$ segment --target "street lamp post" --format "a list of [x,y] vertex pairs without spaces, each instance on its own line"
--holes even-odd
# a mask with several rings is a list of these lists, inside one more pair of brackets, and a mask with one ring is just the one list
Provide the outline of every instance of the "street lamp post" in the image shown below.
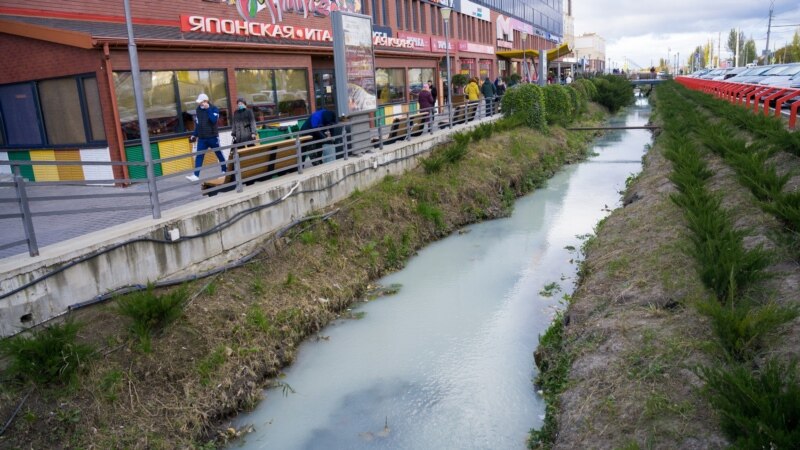
[[446,50],[446,59],[447,81],[447,97],[448,119],[449,126],[453,127],[452,106],[452,98],[453,92],[451,80],[451,74],[449,50],[449,21],[452,10],[451,8],[442,8],[441,13],[445,28]]
[[527,32],[521,32],[521,38],[523,49],[523,75],[525,75],[525,81],[528,82],[530,77],[529,76],[529,72],[526,59],[526,43],[528,35]]

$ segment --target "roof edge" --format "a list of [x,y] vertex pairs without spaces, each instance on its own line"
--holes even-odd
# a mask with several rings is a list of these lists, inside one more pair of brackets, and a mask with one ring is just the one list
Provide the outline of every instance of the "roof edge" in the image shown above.
[[4,19],[0,19],[0,29],[3,33],[40,40],[83,49],[93,49],[95,45],[91,35],[83,33],[52,28]]

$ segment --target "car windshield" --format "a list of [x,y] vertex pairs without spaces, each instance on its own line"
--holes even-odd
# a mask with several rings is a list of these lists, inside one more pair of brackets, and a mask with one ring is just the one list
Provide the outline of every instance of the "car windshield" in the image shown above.
[[792,64],[785,68],[780,74],[780,75],[785,76],[792,76],[797,74],[800,73],[800,64]]
[[761,73],[764,75],[771,76],[780,74],[780,73],[788,67],[784,66],[776,66],[771,68],[765,72]]

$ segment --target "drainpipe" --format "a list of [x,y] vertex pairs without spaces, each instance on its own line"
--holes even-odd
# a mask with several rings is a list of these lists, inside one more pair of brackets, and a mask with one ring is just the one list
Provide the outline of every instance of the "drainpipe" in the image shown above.
[[[124,141],[119,130],[120,119],[118,109],[116,93],[113,78],[112,66],[110,56],[109,44],[107,42],[103,44],[103,54],[105,62],[105,70],[107,82],[109,87],[108,92],[110,93],[111,101],[112,118],[115,125],[113,128],[114,132],[114,136],[117,144],[117,155],[120,162],[127,162],[127,158],[124,149]],[[127,165],[121,166],[123,173],[123,178],[130,179],[129,173],[129,169]],[[123,186],[128,186],[128,183],[122,183]]]

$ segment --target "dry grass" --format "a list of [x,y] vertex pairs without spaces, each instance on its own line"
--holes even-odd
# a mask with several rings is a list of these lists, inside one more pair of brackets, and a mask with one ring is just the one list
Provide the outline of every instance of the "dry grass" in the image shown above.
[[[577,139],[556,128],[547,137],[529,129],[516,129],[470,145],[469,155],[456,166],[449,166],[433,177],[416,168],[401,178],[388,178],[372,189],[352,195],[327,222],[308,222],[268,248],[266,253],[245,266],[189,285],[190,300],[178,320],[152,339],[152,353],[141,353],[126,331],[128,323],[113,312],[112,304],[80,310],[74,318],[88,323],[81,338],[100,349],[77,385],[69,389],[36,389],[9,430],[0,439],[0,447],[50,448],[65,447],[96,448],[188,448],[211,441],[218,443],[232,437],[224,419],[253,406],[261,399],[262,389],[278,376],[282,368],[291,363],[300,342],[314,335],[363,295],[370,281],[400,266],[414,251],[468,223],[508,214],[508,198],[526,193],[563,163],[582,159],[589,135]],[[0,417],[8,417],[25,393],[24,387],[7,384],[0,391]],[[433,209],[420,208],[421,202]]]

